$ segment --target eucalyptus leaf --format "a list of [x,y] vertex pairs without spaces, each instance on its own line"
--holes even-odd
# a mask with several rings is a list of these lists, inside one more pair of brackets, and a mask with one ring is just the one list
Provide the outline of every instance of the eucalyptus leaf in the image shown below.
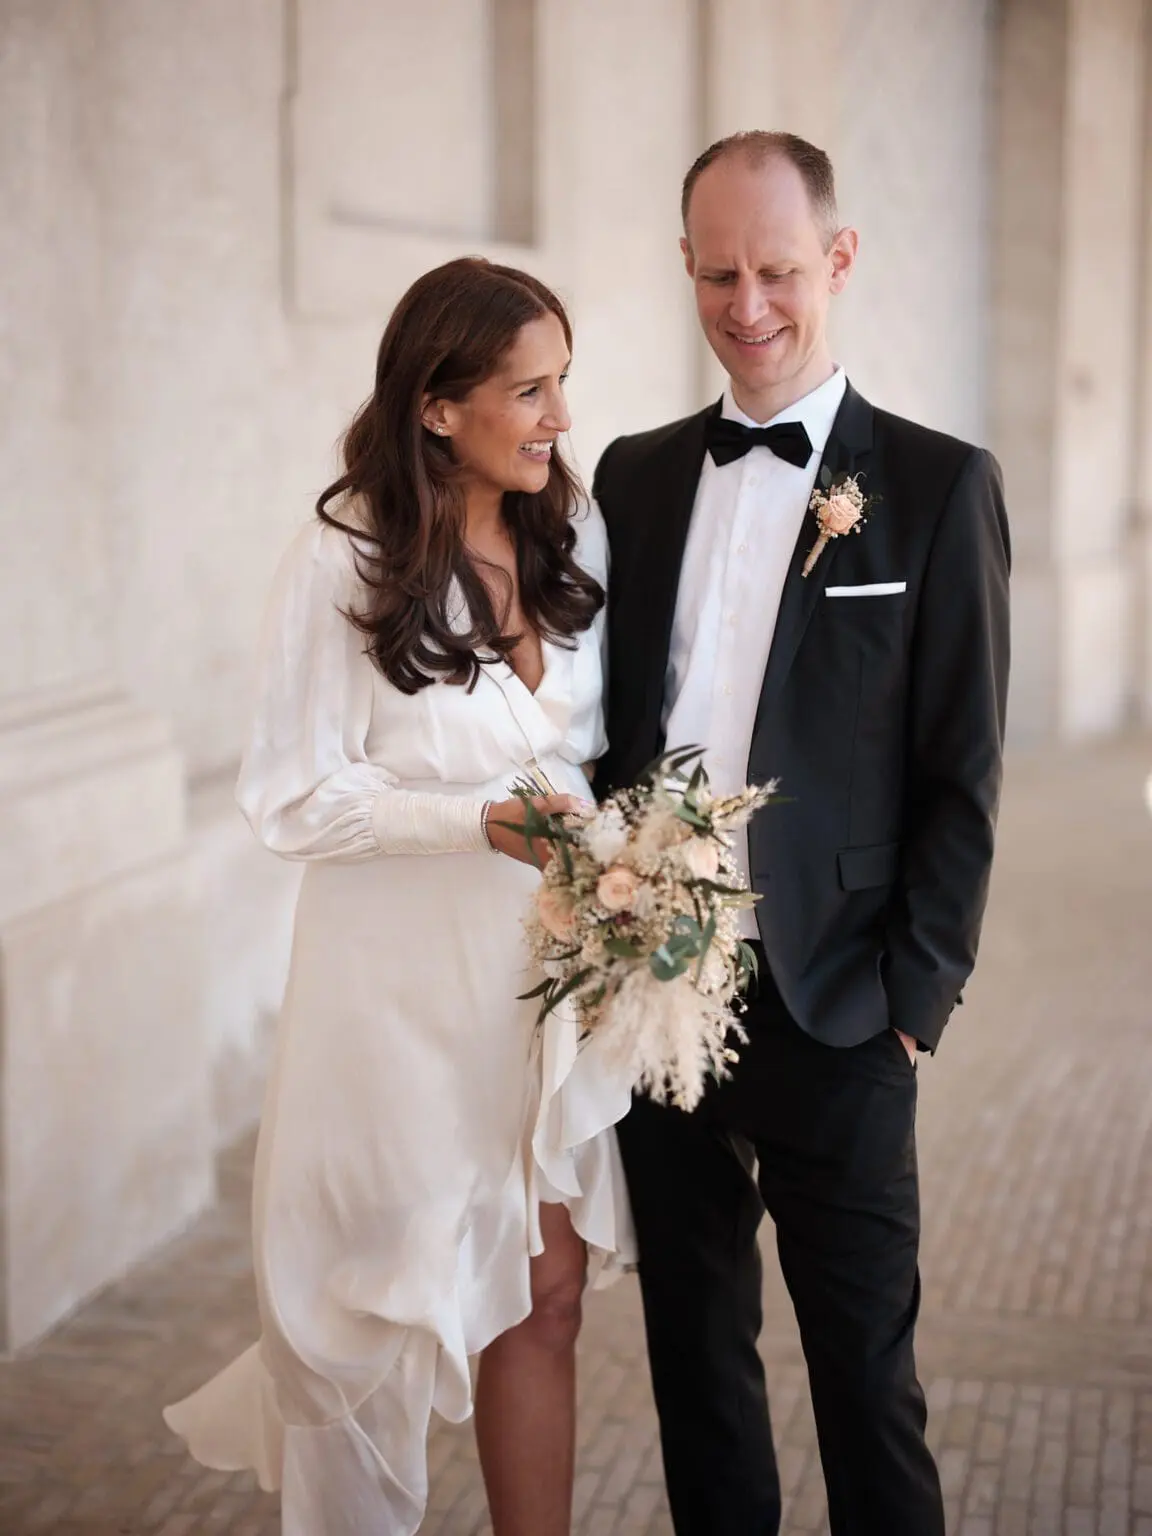
[[686,958],[676,957],[666,953],[666,946],[662,946],[649,957],[649,968],[656,979],[662,982],[674,980],[686,971],[688,963]]
[[558,984],[553,978],[548,978],[530,990],[517,996],[517,1000],[532,1000],[546,995],[552,988]]
[[677,938],[673,937],[660,946],[655,953],[665,960],[688,963],[698,957],[700,950],[700,941],[696,938]]
[[571,880],[573,873],[573,863],[570,848],[570,839],[566,836],[556,840],[556,850],[563,866],[566,877]]
[[640,775],[641,779],[654,783],[663,778],[674,776],[685,777],[682,771],[687,764],[703,757],[704,747],[692,745],[664,754],[651,762]]
[[701,935],[701,927],[697,919],[687,914],[680,914],[675,917],[671,926],[672,935],[678,936],[685,935],[698,939]]
[[592,968],[587,967],[573,974],[546,999],[538,1015],[537,1024],[542,1023],[549,1013],[555,1010],[563,1000],[584,983],[592,974]]
[[703,932],[697,928],[694,932],[674,932],[654,953],[663,963],[682,962],[681,969],[690,961],[699,955],[703,941]]
[[750,894],[742,887],[733,886],[703,877],[698,877],[685,881],[686,887],[690,890],[735,897],[742,897]]
[[675,806],[674,813],[677,818],[699,830],[710,833],[711,823],[692,807],[683,802]]
[[540,840],[551,842],[566,840],[563,830],[559,832],[550,826],[546,819],[541,818],[540,826],[532,828],[527,820],[523,823],[515,823],[502,820],[490,819],[489,825],[520,833],[529,841]]
[[759,977],[759,965],[756,953],[746,941],[740,940],[738,944],[738,961],[744,973],[746,978],[755,979]]

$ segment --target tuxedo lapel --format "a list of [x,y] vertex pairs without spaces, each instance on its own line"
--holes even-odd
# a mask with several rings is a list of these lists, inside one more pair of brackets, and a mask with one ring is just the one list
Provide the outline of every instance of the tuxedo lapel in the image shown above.
[[667,443],[651,467],[646,484],[647,518],[644,538],[633,548],[633,557],[643,563],[642,581],[633,589],[644,595],[634,606],[635,624],[631,626],[627,645],[644,677],[644,693],[650,708],[661,709],[682,564],[705,452],[705,431],[708,420],[720,410],[720,402],[688,420]]
[[[844,538],[830,539],[808,578],[802,575],[802,568],[820,532],[813,512],[805,512],[784,587],[757,713],[757,723],[786,678]],[[872,451],[874,411],[871,405],[848,384],[825,448],[815,486],[821,489],[826,470],[833,474],[864,474],[864,491],[868,493],[867,473]]]

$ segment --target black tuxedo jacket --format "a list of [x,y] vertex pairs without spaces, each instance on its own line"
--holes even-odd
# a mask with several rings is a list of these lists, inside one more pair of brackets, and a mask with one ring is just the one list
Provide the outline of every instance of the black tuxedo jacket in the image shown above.
[[[763,682],[748,769],[750,782],[779,778],[787,803],[766,806],[748,829],[759,930],[773,977],[795,1023],[824,1042],[848,1047],[892,1025],[934,1050],[974,963],[988,886],[1000,785],[1009,653],[1008,605],[1009,539],[999,467],[990,454],[872,407],[849,385],[822,460],[834,471],[860,472],[863,491],[878,499],[862,532],[830,541],[808,579],[800,569],[818,534],[814,514],[806,514],[788,574]],[[628,784],[663,748],[664,685],[681,563],[705,450],[705,427],[716,406],[669,426],[612,442],[598,464],[592,491],[606,519],[611,551],[608,609],[607,753],[597,768],[597,794]],[[903,594],[829,599],[826,587],[907,582]]]

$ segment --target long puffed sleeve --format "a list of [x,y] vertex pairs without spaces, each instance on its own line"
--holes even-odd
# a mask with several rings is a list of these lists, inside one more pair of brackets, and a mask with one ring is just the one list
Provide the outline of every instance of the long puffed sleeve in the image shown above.
[[288,549],[276,576],[263,628],[255,719],[237,785],[237,802],[262,844],[288,859],[358,861],[384,854],[424,854],[489,850],[481,825],[481,804],[471,797],[402,790],[389,770],[367,759],[366,748],[376,676],[362,635],[343,614],[364,601],[349,535],[318,522],[305,528]]

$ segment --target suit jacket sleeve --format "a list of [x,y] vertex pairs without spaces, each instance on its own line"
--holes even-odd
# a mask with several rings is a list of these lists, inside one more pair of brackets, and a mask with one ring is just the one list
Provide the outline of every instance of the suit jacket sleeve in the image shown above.
[[622,439],[616,437],[601,453],[594,472],[592,487],[592,498],[599,504],[603,497],[605,490],[606,476],[610,473],[611,467],[610,460]]
[[934,1050],[974,963],[988,888],[1000,791],[1009,658],[1008,588],[1010,548],[1000,469],[992,455],[975,449],[961,470],[938,526],[925,571],[912,645],[906,794],[908,806],[900,877],[887,934],[884,976],[892,1024]]

